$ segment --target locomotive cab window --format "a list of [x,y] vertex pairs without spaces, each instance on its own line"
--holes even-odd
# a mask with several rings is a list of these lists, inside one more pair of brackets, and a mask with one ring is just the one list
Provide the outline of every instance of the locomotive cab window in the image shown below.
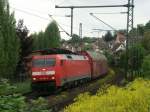
[[32,65],[34,67],[42,67],[55,66],[56,62],[57,61],[53,58],[49,58],[45,59],[39,59],[33,60]]

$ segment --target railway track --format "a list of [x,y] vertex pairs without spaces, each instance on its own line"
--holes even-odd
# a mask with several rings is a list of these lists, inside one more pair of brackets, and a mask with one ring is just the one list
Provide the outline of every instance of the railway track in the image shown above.
[[117,75],[112,76],[110,75],[106,75],[106,76],[102,78],[102,77],[96,80],[94,80],[80,86],[64,90],[63,90],[60,92],[56,94],[55,93],[57,92],[50,93],[46,93],[42,94],[38,92],[31,92],[23,95],[27,98],[27,101],[32,99],[36,99],[41,96],[47,100],[48,102],[49,107],[52,112],[56,112],[60,111],[65,107],[70,104],[74,102],[74,98],[78,96],[80,94],[86,92],[88,92],[92,94],[96,94],[97,90],[98,90],[103,87],[103,86],[107,84],[111,85],[113,84],[117,85],[121,85],[121,82],[124,78],[125,77],[121,74],[123,73],[117,72]]

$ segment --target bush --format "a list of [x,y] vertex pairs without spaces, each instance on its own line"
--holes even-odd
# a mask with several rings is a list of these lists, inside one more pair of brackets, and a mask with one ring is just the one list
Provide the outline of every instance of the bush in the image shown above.
[[150,110],[150,81],[141,79],[137,79],[132,83],[128,85],[128,86],[124,88],[120,88],[115,86],[112,86],[105,91],[99,91],[96,95],[92,96],[88,93],[85,93],[78,96],[79,97],[75,99],[76,102],[69,106],[63,111],[68,112],[149,112]]
[[3,79],[1,80],[0,81],[0,95],[9,95],[15,93],[20,93],[21,94],[26,93],[31,91],[30,85],[30,81],[20,82],[21,83],[10,84],[7,79]]
[[16,87],[9,84],[7,79],[1,79],[0,82],[0,95],[8,95],[12,93],[16,88]]
[[115,64],[114,59],[114,55],[109,52],[110,51],[104,51],[105,56],[107,57],[108,63],[110,65],[114,65]]
[[145,57],[143,61],[142,68],[144,76],[149,77],[150,79],[150,53],[149,55]]
[[36,100],[32,100],[31,102],[27,102],[25,101],[25,97],[24,97],[20,94],[14,94],[11,92],[16,91],[17,87],[11,86],[8,82],[7,80],[3,80],[1,81],[0,82],[0,96],[1,94],[0,99],[0,112],[50,112],[48,111],[49,109],[47,104],[49,103],[45,100],[46,99],[40,98]]

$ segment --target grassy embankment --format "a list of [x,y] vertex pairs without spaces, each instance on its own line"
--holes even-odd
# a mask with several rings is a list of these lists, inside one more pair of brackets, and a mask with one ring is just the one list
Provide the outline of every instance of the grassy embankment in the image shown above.
[[142,79],[137,79],[134,81],[128,84],[127,86],[123,87],[112,86],[105,90],[99,90],[96,95],[91,95],[88,93],[81,94],[75,99],[75,103],[71,104],[70,106],[66,107],[65,112],[150,112],[150,80],[140,78]]

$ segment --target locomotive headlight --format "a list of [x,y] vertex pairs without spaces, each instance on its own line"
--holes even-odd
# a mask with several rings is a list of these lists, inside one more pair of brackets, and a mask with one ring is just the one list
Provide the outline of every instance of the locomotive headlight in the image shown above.
[[34,82],[36,79],[37,78],[33,78]]
[[54,75],[55,73],[55,71],[48,71],[47,70],[46,75]]

